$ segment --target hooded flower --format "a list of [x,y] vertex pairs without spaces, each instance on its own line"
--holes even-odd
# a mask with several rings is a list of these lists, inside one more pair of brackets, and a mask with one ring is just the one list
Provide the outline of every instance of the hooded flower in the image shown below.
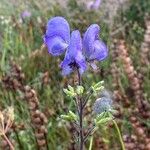
[[69,44],[70,40],[70,28],[68,22],[62,17],[55,17],[51,19],[48,22],[47,26],[46,33],[43,38],[44,40],[44,42],[48,48],[48,52],[53,55],[56,56],[61,55],[64,51],[65,53],[65,51]]
[[84,56],[82,54],[82,41],[80,33],[77,29],[76,31],[73,31],[71,35],[70,43],[64,59],[61,65],[63,75],[66,75],[70,73],[75,69],[79,69],[80,74],[82,74],[86,69],[86,64]]
[[88,61],[92,61],[96,60],[101,61],[105,59],[108,55],[108,49],[104,42],[102,42],[99,38],[100,27],[96,24],[92,24],[87,30],[84,35],[83,40],[83,48],[84,54],[87,60]]

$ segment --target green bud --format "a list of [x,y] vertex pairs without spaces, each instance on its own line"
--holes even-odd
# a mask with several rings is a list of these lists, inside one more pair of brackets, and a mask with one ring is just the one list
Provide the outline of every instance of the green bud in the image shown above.
[[68,90],[69,89],[63,89],[64,93],[68,96],[71,97],[75,97],[76,95],[76,93]]
[[74,92],[74,88],[72,86],[68,85],[69,92],[70,90],[73,94]]
[[97,127],[98,126],[102,124],[104,124],[112,120],[112,117],[107,117],[105,118],[100,120],[96,122]]
[[76,121],[77,119],[77,115],[71,111],[68,111],[70,112],[66,115],[61,115],[60,117],[65,120],[68,121]]
[[72,118],[68,115],[61,115],[60,117],[64,120],[68,121],[72,121]]
[[84,88],[83,86],[77,86],[76,92],[78,93],[76,94],[80,94],[78,95],[83,94]]
[[104,85],[103,87],[104,81],[101,81],[95,84],[96,85],[91,86],[91,89],[94,91],[92,92],[96,92],[104,89]]
[[95,91],[100,91],[104,89],[104,86],[100,86],[100,87],[95,88]]
[[97,88],[103,86],[104,82],[105,81],[101,81],[97,83],[94,85],[94,88]]
[[71,111],[70,110],[68,115],[72,118],[71,119],[76,121],[77,119],[77,115]]

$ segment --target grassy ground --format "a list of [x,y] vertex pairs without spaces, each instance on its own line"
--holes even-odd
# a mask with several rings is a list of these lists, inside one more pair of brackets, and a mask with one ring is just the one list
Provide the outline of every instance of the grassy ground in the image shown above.
[[[48,132],[41,131],[37,131],[39,133],[44,133],[44,137],[48,142],[48,146],[50,150],[69,149],[74,149],[74,143],[72,137],[73,127],[67,123],[62,122],[59,116],[70,108],[74,109],[72,102],[63,94],[63,88],[70,84],[75,84],[77,77],[73,74],[68,77],[62,77],[59,65],[63,58],[55,58],[49,55],[46,48],[43,45],[42,37],[45,31],[45,27],[48,19],[54,16],[64,16],[71,25],[71,29],[78,29],[83,33],[90,24],[97,23],[101,26],[101,38],[108,44],[110,52],[109,58],[103,62],[97,64],[100,69],[94,73],[92,70],[84,74],[83,79],[85,87],[104,79],[106,88],[114,93],[114,106],[117,110],[116,118],[122,133],[125,144],[127,150],[133,149],[146,150],[150,149],[150,130],[149,109],[150,95],[150,52],[149,54],[150,46],[150,17],[149,12],[150,4],[148,1],[136,0],[130,1],[125,10],[119,9],[117,15],[112,18],[111,26],[106,14],[101,7],[96,11],[86,9],[85,6],[80,6],[73,0],[71,0],[67,6],[53,3],[45,0],[42,3],[38,1],[7,1],[1,0],[0,5],[0,80],[0,111],[13,105],[15,116],[14,124],[8,133],[9,140],[15,145],[15,149],[27,150],[38,149],[43,149],[39,146],[42,141],[39,137],[33,135],[36,131],[36,122],[33,117],[35,114],[29,108],[36,104],[36,108],[48,121],[42,121],[38,124],[46,128]],[[93,149],[97,150],[101,149],[120,150],[120,144],[114,126],[110,124],[107,128],[103,127],[95,134],[93,142]],[[24,19],[21,18],[21,13],[25,10],[31,11],[31,16]],[[27,85],[31,87],[36,93],[33,98],[27,95],[34,91],[22,89]],[[2,149],[6,149],[9,147],[2,137],[0,143]],[[87,120],[91,110],[87,107]],[[89,145],[89,140],[86,144],[87,150]],[[30,104],[30,99],[34,101]],[[39,103],[35,102],[38,98]]]

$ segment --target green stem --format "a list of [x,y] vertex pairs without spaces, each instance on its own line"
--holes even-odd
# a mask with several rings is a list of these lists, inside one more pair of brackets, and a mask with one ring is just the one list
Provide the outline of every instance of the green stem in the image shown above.
[[118,134],[121,145],[122,150],[125,150],[125,148],[123,140],[118,126],[115,120],[113,120],[113,122]]
[[93,140],[93,136],[91,136],[90,143],[89,150],[92,150]]

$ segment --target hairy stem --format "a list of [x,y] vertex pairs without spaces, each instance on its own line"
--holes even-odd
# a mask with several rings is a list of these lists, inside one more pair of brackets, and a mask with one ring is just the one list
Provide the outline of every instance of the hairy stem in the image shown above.
[[89,129],[84,138],[84,142],[86,142],[87,138],[97,129],[95,126],[95,125]]
[[83,110],[86,105],[88,101],[91,97],[93,93],[93,89],[92,91],[91,88],[88,94],[83,102],[83,106],[82,106],[83,108]]

